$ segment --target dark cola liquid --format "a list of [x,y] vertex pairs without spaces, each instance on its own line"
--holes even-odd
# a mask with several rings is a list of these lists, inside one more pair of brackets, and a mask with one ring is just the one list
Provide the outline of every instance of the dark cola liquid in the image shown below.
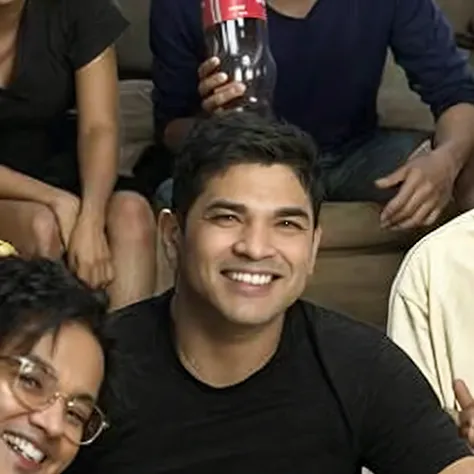
[[227,108],[238,110],[251,110],[263,115],[272,115],[272,102],[276,79],[276,65],[268,44],[268,35],[265,21],[260,19],[248,18],[231,19],[212,26],[205,31],[206,43],[209,57],[216,56],[220,58],[221,64],[220,70],[226,73],[231,81],[238,81],[246,84],[246,92],[244,96],[228,104]]

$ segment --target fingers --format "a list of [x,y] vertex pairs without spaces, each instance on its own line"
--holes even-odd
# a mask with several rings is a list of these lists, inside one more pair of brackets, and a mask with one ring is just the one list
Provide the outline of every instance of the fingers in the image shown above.
[[464,427],[462,426],[459,431],[459,435],[468,442],[471,448],[474,449],[474,427],[470,426],[471,427]]
[[204,99],[210,95],[217,88],[226,84],[229,79],[226,74],[217,70],[220,64],[220,59],[213,57],[202,63],[198,70],[199,81],[198,90],[200,97]]
[[423,176],[423,171],[416,167],[408,167],[406,172],[405,179],[396,196],[386,205],[381,214],[381,225],[383,228],[402,229],[407,229],[432,225],[439,217],[446,203],[444,197],[432,181]]
[[406,164],[399,168],[392,173],[375,181],[376,186],[382,189],[390,188],[396,186],[401,183],[406,179],[409,169]]
[[200,96],[204,99],[213,93],[214,90],[225,85],[229,81],[228,75],[222,72],[218,72],[213,74],[207,78],[202,80],[199,84],[198,89]]
[[437,196],[433,194],[429,185],[421,185],[409,199],[407,203],[397,212],[390,217],[390,227],[394,229],[408,229],[432,225],[438,218],[442,211],[437,200]]
[[214,72],[215,72],[220,65],[220,61],[218,57],[211,57],[205,61],[199,66],[198,70],[198,74],[200,81],[201,81],[209,76]]
[[61,242],[64,248],[67,249],[69,246],[73,229],[74,227],[74,223],[64,225],[66,224],[59,222],[59,228],[60,232]]
[[432,225],[438,218],[441,213],[441,209],[437,208],[433,210],[433,203],[429,202],[425,203],[422,203],[418,208],[413,211],[413,213],[399,222],[393,224],[392,228],[399,230],[404,230],[411,229],[419,227],[428,226]]
[[463,410],[459,415],[459,433],[461,437],[467,440],[470,446],[474,448],[474,407],[469,408],[471,409]]
[[109,260],[106,265],[105,272],[105,277],[104,282],[105,280],[105,286],[109,285],[114,279],[115,277],[115,273],[113,265],[111,261]]
[[468,409],[469,408],[474,407],[474,399],[471,394],[467,386],[463,380],[458,379],[453,382],[453,388],[456,399],[460,406],[462,410]]
[[202,105],[203,110],[209,113],[212,113],[222,108],[229,103],[238,98],[242,96],[245,92],[245,85],[241,83],[235,82],[230,83],[216,89],[212,95],[203,100]]
[[110,259],[106,258],[99,261],[90,269],[90,273],[92,276],[92,283],[93,288],[104,288],[112,282],[113,278],[113,269]]
[[459,415],[459,423],[458,423],[460,435],[469,442],[471,448],[474,448],[474,399],[472,395],[464,381],[460,379],[456,379],[453,384],[453,388],[456,399],[462,409]]
[[226,73],[217,71],[220,65],[220,60],[216,57],[212,57],[201,64],[198,70],[199,81],[198,91],[202,99],[202,109],[208,113],[213,113],[222,109],[225,105],[242,96],[245,92],[245,85],[236,81],[229,82],[229,77]]
[[381,223],[382,227],[388,227],[401,220],[399,214],[408,203],[416,191],[418,185],[418,181],[413,175],[408,175],[394,198],[390,200],[381,213]]
[[95,289],[99,288],[103,288],[109,285],[114,280],[114,269],[110,257],[104,256],[103,258],[95,260],[93,259],[86,259],[78,257],[77,254],[72,253],[68,255],[68,261],[70,270],[75,273],[77,277],[86,283],[91,287]]

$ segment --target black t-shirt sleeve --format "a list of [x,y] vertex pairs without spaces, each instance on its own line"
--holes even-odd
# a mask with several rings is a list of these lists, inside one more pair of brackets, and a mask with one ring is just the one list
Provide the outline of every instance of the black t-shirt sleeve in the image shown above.
[[458,437],[456,425],[442,409],[433,391],[424,377],[404,352],[386,338],[382,338],[380,344],[374,367],[367,379],[365,414],[363,418],[361,442],[365,465],[374,472],[386,474],[399,473],[437,474],[454,462],[470,454],[467,444]]
[[98,56],[116,41],[127,27],[128,23],[121,14],[117,7],[112,2],[112,0],[61,0],[68,2],[68,19],[70,31],[70,35],[69,56],[74,69],[76,70],[86,65]]

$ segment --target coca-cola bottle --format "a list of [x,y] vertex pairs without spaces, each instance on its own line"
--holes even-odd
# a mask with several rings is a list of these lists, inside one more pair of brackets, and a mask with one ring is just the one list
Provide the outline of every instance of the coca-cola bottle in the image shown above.
[[267,26],[267,16],[265,0],[202,0],[202,17],[208,57],[217,56],[221,61],[220,70],[226,73],[231,81],[238,81],[246,84],[246,91],[244,96],[231,102],[226,108],[241,110],[251,110],[263,115],[272,115],[272,102],[276,78],[276,65],[270,49]]

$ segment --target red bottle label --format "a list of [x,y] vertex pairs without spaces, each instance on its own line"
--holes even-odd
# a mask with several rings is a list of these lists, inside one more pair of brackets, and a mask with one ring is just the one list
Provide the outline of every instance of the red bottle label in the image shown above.
[[226,21],[241,18],[253,18],[266,20],[266,9],[265,0],[202,0],[201,4],[203,16],[203,22],[204,28]]

